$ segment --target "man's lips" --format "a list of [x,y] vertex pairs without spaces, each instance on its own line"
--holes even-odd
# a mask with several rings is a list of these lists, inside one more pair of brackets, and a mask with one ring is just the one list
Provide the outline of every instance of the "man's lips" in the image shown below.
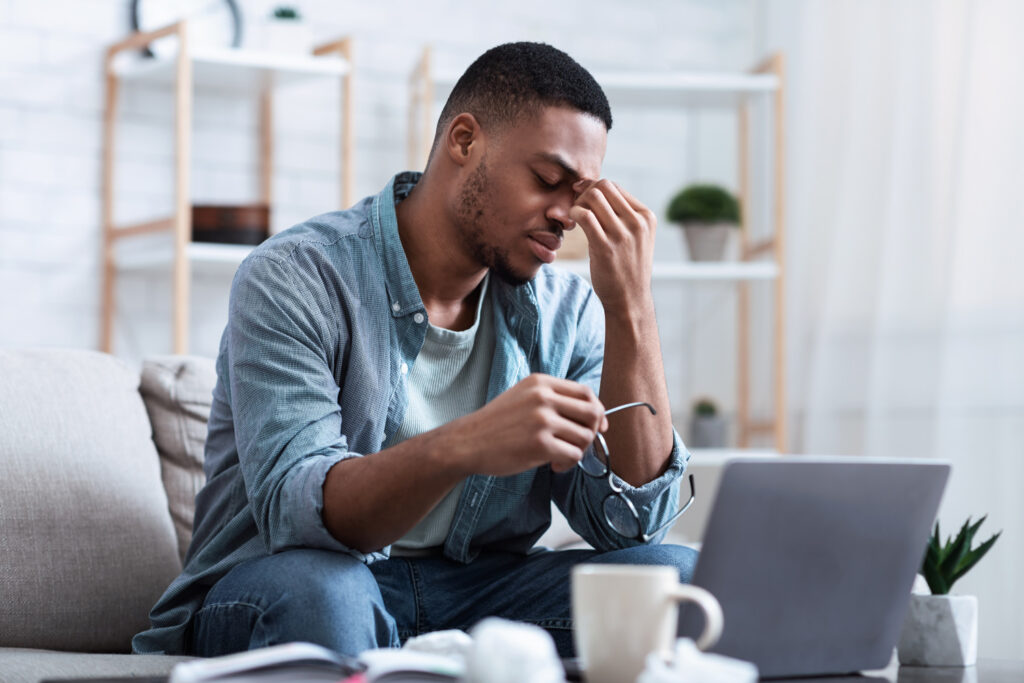
[[556,252],[562,243],[562,236],[553,233],[544,231],[540,231],[529,234],[531,249],[538,260],[544,263],[552,263],[556,257]]
[[535,232],[530,234],[530,238],[535,240],[550,251],[557,251],[561,246],[563,241],[562,237],[550,232]]

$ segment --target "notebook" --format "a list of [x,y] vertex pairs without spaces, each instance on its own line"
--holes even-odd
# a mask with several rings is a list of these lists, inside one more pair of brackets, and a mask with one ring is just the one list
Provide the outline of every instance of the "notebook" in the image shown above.
[[[950,471],[950,464],[931,460],[887,460],[857,457],[797,457],[733,461],[725,465],[692,582],[714,593],[724,609],[723,637],[711,651],[756,663],[763,678],[837,674],[884,668],[890,661],[902,627],[914,582]],[[703,625],[699,610],[683,608],[680,615],[680,636],[696,637]]]

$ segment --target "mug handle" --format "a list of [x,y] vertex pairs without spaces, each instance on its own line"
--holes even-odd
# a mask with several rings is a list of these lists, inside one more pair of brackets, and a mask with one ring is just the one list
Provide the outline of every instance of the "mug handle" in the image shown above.
[[706,651],[718,642],[722,634],[724,623],[724,617],[720,603],[710,592],[697,586],[682,584],[678,584],[669,595],[669,599],[679,602],[692,602],[698,605],[704,613],[705,623],[703,631],[696,643],[697,648],[702,651]]

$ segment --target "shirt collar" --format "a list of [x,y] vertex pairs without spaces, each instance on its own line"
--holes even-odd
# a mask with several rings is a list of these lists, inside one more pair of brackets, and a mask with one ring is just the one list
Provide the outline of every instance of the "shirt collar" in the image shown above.
[[409,266],[398,232],[398,224],[395,209],[396,202],[406,198],[420,178],[422,173],[408,171],[397,174],[374,199],[371,214],[374,243],[383,267],[389,299],[388,304],[394,317],[400,317],[424,308],[419,292]]

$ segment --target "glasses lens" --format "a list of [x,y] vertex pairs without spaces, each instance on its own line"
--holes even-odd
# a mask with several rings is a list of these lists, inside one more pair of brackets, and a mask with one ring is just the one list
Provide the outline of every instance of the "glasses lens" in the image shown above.
[[595,477],[601,477],[608,473],[608,463],[607,450],[596,438],[591,448],[586,451],[583,458],[580,462],[580,467],[588,474]]
[[604,514],[609,525],[620,535],[630,538],[637,538],[641,532],[639,520],[634,507],[621,495],[614,494],[607,497],[604,502]]

